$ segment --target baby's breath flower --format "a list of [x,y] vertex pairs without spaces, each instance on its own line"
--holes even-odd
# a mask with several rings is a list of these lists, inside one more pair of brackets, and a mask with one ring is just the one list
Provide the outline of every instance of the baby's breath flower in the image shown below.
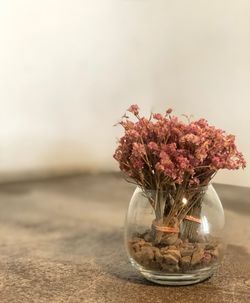
[[128,111],[134,114],[134,115],[138,115],[139,113],[139,109],[138,105],[134,104],[135,105],[131,105],[127,110]]

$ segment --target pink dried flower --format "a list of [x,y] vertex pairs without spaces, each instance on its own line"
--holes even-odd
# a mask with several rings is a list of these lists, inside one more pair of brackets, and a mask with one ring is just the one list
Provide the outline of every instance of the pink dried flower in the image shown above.
[[119,124],[124,127],[125,130],[129,130],[129,129],[133,130],[134,128],[134,122],[128,120],[124,120],[119,123]]
[[155,114],[153,114],[153,118],[157,120],[162,120],[163,118],[163,116],[161,114],[157,113]]
[[152,142],[147,143],[149,144],[147,145],[150,150],[154,151],[158,151],[159,149],[158,145],[157,144],[157,143],[150,141]]
[[200,138],[198,136],[191,133],[192,134],[187,134],[183,136],[180,140],[181,143],[187,143],[198,144],[200,142]]
[[194,186],[198,186],[200,184],[200,180],[196,177],[195,177],[191,179],[190,178],[189,185]]
[[144,145],[136,142],[134,142],[133,145],[133,152],[132,150],[133,155],[138,156],[142,156],[146,154],[145,148]]
[[155,167],[156,171],[163,172],[164,170],[164,166],[159,162],[158,161],[155,165]]
[[138,115],[139,113],[139,108],[137,104],[133,104],[135,105],[131,105],[127,110],[128,111],[134,114],[134,115]]
[[180,157],[176,157],[178,158],[176,159],[178,163],[180,168],[182,169],[186,169],[188,168],[190,164],[188,159],[182,156],[178,156]]
[[139,139],[140,137],[140,136],[139,132],[133,129],[130,130],[130,128],[127,132],[127,136],[134,139]]
[[143,169],[144,165],[144,162],[140,159],[134,158],[134,160],[131,156],[131,161],[133,168],[137,169],[141,169],[139,170]]
[[159,155],[160,159],[165,162],[170,161],[170,157],[169,156],[165,151],[161,151]]

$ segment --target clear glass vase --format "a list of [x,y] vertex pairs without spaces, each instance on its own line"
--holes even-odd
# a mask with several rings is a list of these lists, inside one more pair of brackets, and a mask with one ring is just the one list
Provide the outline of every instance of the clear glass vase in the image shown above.
[[224,212],[219,197],[211,184],[207,187],[184,190],[161,191],[136,189],[131,199],[126,219],[125,228],[125,245],[130,260],[133,266],[147,279],[158,284],[169,285],[186,285],[200,282],[210,277],[214,272],[218,265],[221,261],[225,247],[223,243]]

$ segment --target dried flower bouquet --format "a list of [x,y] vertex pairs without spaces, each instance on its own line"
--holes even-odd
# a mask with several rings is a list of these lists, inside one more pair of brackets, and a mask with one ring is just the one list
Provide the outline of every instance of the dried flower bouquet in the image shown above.
[[[237,148],[235,142],[235,136],[227,134],[222,130],[208,124],[207,120],[190,121],[188,116],[186,124],[172,114],[172,110],[168,109],[164,114],[151,114],[149,118],[141,117],[138,105],[131,105],[127,111],[132,115],[131,119],[127,112],[119,123],[124,129],[124,134],[120,139],[114,157],[118,161],[120,168],[128,182],[132,182],[140,187],[150,202],[155,214],[155,219],[150,230],[142,235],[135,235],[131,242],[131,250],[137,257],[138,262],[145,265],[148,261],[142,256],[141,252],[146,243],[151,245],[151,253],[157,249],[174,248],[174,256],[186,247],[187,251],[193,243],[205,242],[200,237],[198,231],[202,206],[202,200],[207,187],[211,180],[220,169],[228,169],[232,170],[246,167],[246,163],[242,154]],[[206,257],[206,250],[202,251],[202,258]],[[185,253],[181,263],[185,265]]]

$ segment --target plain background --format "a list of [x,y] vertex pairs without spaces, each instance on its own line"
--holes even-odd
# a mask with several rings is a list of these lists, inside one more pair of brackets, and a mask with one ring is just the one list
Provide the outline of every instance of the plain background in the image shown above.
[[[121,132],[112,126],[131,103],[138,103],[146,115],[151,110],[160,111],[170,107],[174,108],[177,114],[193,114],[195,118],[205,117],[213,124],[236,135],[239,148],[250,163],[250,118],[250,1],[246,0],[195,1],[141,0],[47,0],[40,1],[27,0],[9,0],[0,2],[0,138],[0,168],[2,175],[9,173],[38,171],[97,170],[115,170],[117,166],[112,157],[117,137]],[[243,171],[219,173],[216,182],[250,186],[250,168]]]

